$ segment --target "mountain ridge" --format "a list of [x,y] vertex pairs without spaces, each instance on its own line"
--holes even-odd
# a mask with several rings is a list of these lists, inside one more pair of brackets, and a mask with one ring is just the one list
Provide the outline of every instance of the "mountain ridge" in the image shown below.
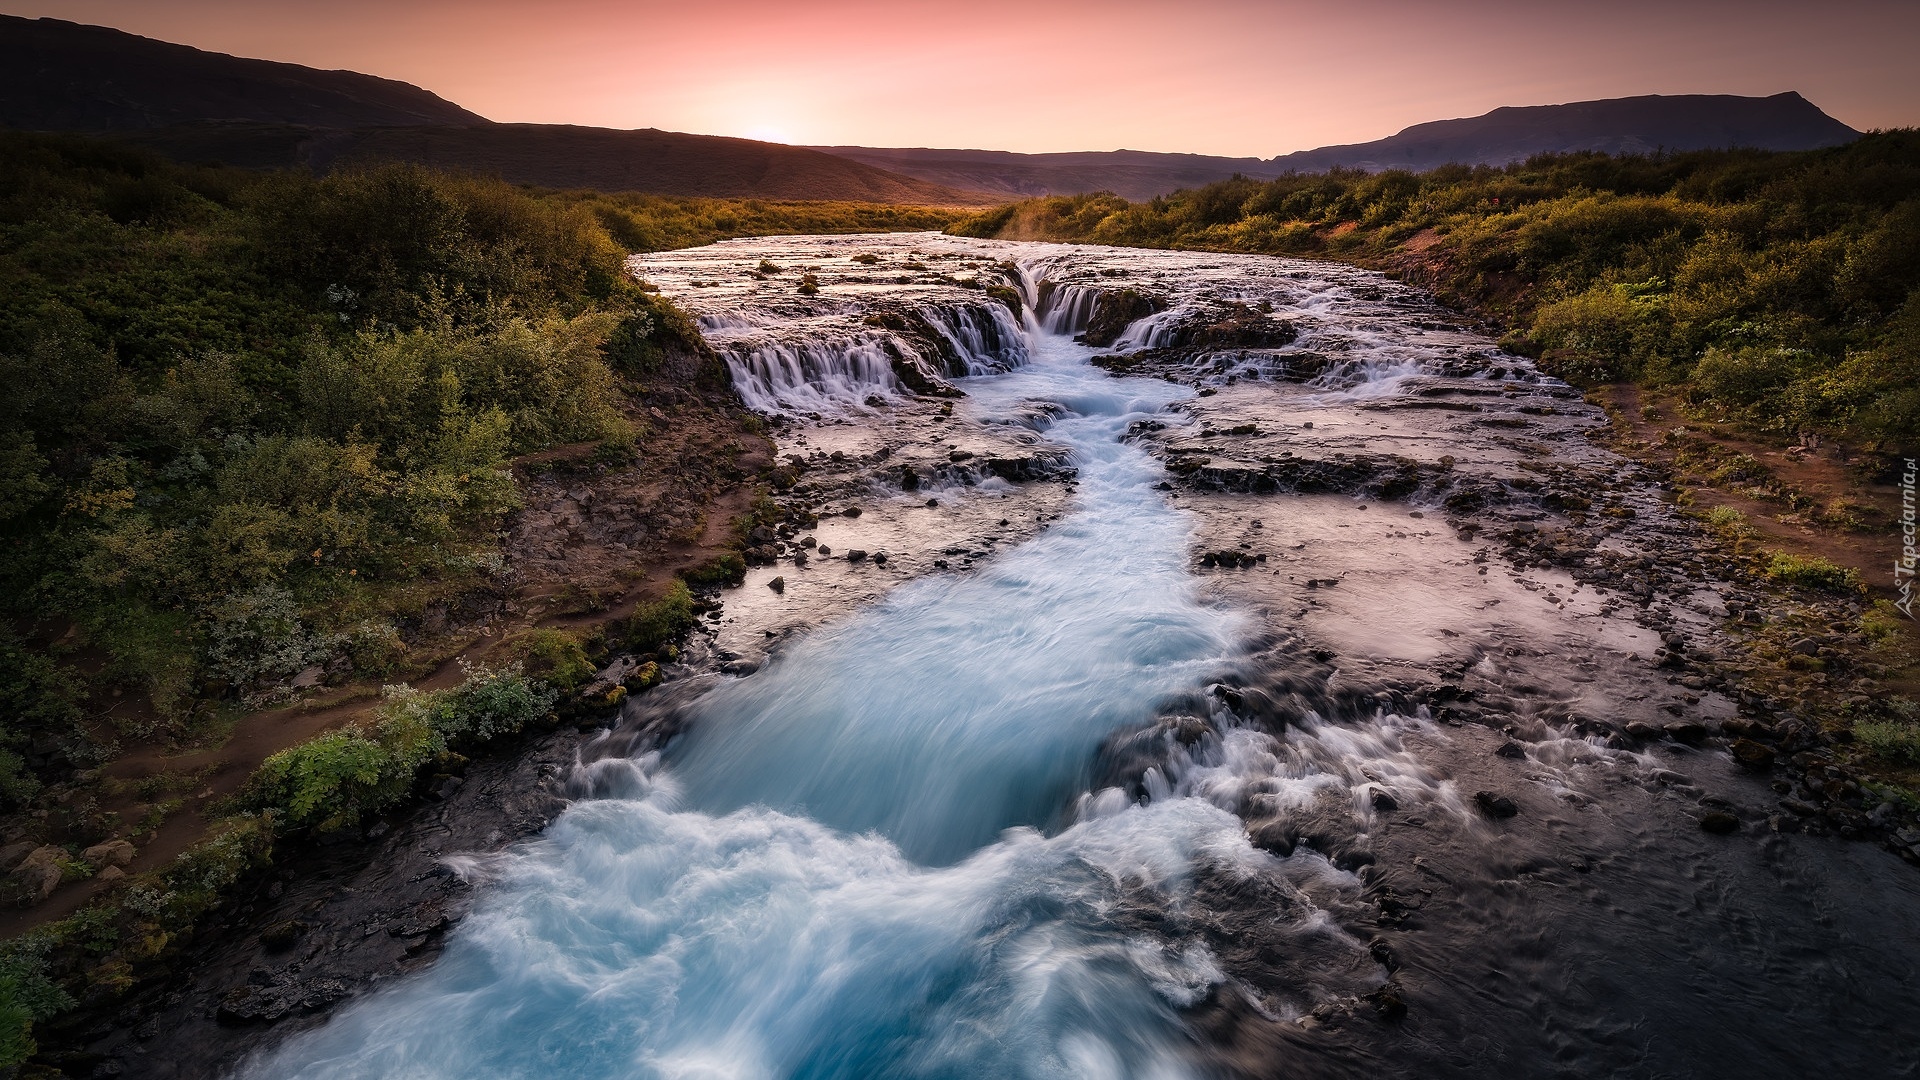
[[230,56],[66,20],[0,16],[0,126],[29,130],[105,135],[184,161],[218,162],[252,168],[330,168],[394,160],[494,175],[518,184],[701,197],[880,202],[910,205],[984,206],[999,200],[996,196],[953,189],[818,151],[745,139],[662,131],[493,122],[413,84],[357,73]]

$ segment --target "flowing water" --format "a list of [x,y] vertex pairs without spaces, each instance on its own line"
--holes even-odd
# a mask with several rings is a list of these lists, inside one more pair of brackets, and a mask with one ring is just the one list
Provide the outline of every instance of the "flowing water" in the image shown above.
[[[1098,1077],[1436,1075],[1800,1076],[1823,1064],[1905,1076],[1917,1058],[1893,1031],[1915,1016],[1916,889],[1891,855],[1818,837],[1705,838],[1684,811],[1704,788],[1742,808],[1770,797],[1713,752],[1678,761],[1584,735],[1567,711],[1650,709],[1676,688],[1616,668],[1645,632],[1566,580],[1477,573],[1468,548],[1427,528],[1439,496],[1415,484],[1362,522],[1353,495],[1175,492],[1166,463],[1246,410],[1295,449],[1256,446],[1253,460],[1286,469],[1317,445],[1330,468],[1385,440],[1402,456],[1503,481],[1521,475],[1506,427],[1477,441],[1448,426],[1459,412],[1374,410],[1440,387],[1583,424],[1561,387],[1370,274],[1283,260],[972,243],[920,236],[746,240],[655,258],[642,271],[697,314],[749,404],[782,419],[782,451],[877,463],[843,483],[869,513],[820,523],[821,541],[891,540],[887,569],[819,559],[756,571],[714,639],[752,672],[669,685],[584,757],[573,783],[580,797],[540,839],[459,868],[484,884],[481,903],[432,970],[362,1000],[248,1068],[260,1077]],[[1436,671],[1507,688],[1510,724],[1448,722],[1404,692]],[[1230,581],[1195,570],[1228,533],[1272,558]],[[1095,348],[1103,302],[1123,286],[1159,297]],[[1475,787],[1507,783],[1524,811],[1510,826],[1474,810]],[[1094,356],[1155,356],[1191,378],[1151,379]],[[799,296],[791,279],[810,266],[827,278],[819,296]],[[1019,311],[979,295],[981,282],[1017,291]],[[1219,451],[1181,477],[1232,473]]]

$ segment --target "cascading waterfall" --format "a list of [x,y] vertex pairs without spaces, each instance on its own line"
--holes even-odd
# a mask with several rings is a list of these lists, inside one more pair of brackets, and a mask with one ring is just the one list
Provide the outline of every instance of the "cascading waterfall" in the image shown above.
[[866,402],[871,396],[893,397],[900,388],[885,344],[874,337],[819,341],[736,342],[726,347],[723,354],[736,390],[749,408],[764,412],[834,412]]
[[[1092,764],[1104,739],[1151,722],[1158,703],[1196,690],[1231,657],[1244,630],[1235,614],[1201,604],[1185,566],[1190,523],[1154,489],[1162,469],[1121,434],[1191,391],[1157,380],[1113,380],[1085,364],[1090,350],[1038,333],[1029,367],[969,385],[973,408],[989,418],[1049,402],[1060,414],[1048,434],[1072,449],[1082,488],[1075,513],[972,576],[919,579],[846,623],[815,634],[751,677],[725,682],[696,702],[686,733],[659,753],[591,768],[599,797],[576,803],[543,838],[492,861],[493,891],[431,973],[355,1007],[255,1068],[260,1076],[873,1077],[1062,1076],[1168,1078],[1186,1074],[1177,1009],[1198,1000],[1222,976],[1205,949],[1127,933],[1102,914],[1126,896],[1179,908],[1196,868],[1230,877],[1272,872],[1279,861],[1249,845],[1240,819],[1208,798],[1231,754],[1144,804],[1088,791]],[[1315,922],[1299,932],[1342,954],[1364,955],[1340,930]],[[1299,857],[1301,873],[1333,874],[1317,856]]]
[[930,307],[920,312],[928,325],[947,342],[964,365],[964,370],[947,372],[955,376],[978,376],[1008,371],[1027,362],[1026,333],[1004,306],[997,303],[979,307]]
[[[1002,304],[988,303],[972,306],[926,306],[913,313],[939,342],[919,343],[907,334],[883,329],[851,332],[839,323],[827,323],[815,334],[802,339],[770,334],[749,318],[733,312],[701,317],[701,326],[724,359],[736,389],[747,407],[766,413],[837,413],[857,408],[875,397],[892,400],[904,392],[894,366],[896,358],[940,377],[959,378],[1005,372],[1027,362],[1026,336]],[[944,344],[946,356],[927,348],[927,344]]]
[[1040,326],[1046,333],[1071,336],[1086,329],[1103,289],[1078,285],[1061,285],[1047,292],[1038,312]]
[[[1920,950],[1920,885],[1886,852],[1767,823],[1772,790],[1711,745],[1613,739],[1590,719],[1732,711],[1642,660],[1659,637],[1556,569],[1504,565],[1432,506],[1357,490],[1248,496],[1226,482],[1299,457],[1334,480],[1405,451],[1482,481],[1545,446],[1603,471],[1616,461],[1585,442],[1565,389],[1376,274],[1284,259],[974,242],[922,235],[740,240],[648,257],[650,277],[692,311],[754,408],[824,415],[782,427],[783,446],[820,462],[807,508],[868,510],[815,524],[834,561],[785,559],[730,599],[713,647],[784,641],[752,675],[678,680],[629,705],[629,726],[589,745],[567,788],[577,800],[537,841],[449,863],[483,887],[432,969],[368,994],[245,1068],[255,1077],[859,1078],[1345,1076],[1910,1074],[1918,1067],[1906,1030]],[[1076,343],[1103,291],[1137,288],[1159,308],[1120,334],[1120,350],[1162,350],[1111,368],[1157,372],[1186,383],[1106,375]],[[1075,487],[960,480],[984,451],[1071,454]],[[1621,488],[1622,524],[1603,524],[1609,547],[1656,554],[1676,538],[1653,488]],[[1260,349],[1195,345],[1238,303],[1293,325]],[[966,395],[908,402],[894,363],[909,360]],[[1469,522],[1534,524],[1532,504],[1501,503]],[[1737,833],[1706,832],[1706,806],[1740,809]],[[980,290],[1002,281],[1020,289],[1024,321]],[[1163,471],[1146,446],[1214,474]],[[853,564],[847,537],[894,557]],[[818,293],[800,293],[791,270],[819,271]],[[262,974],[289,979],[317,950]],[[894,407],[853,418],[876,393]]]

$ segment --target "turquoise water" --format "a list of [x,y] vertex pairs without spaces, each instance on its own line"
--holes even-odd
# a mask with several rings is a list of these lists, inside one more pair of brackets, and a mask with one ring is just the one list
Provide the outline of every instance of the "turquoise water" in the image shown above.
[[1155,490],[1161,468],[1120,434],[1190,391],[1160,381],[1115,379],[1086,363],[1089,350],[1031,327],[1030,364],[1008,374],[968,381],[969,407],[988,419],[1040,399],[1065,407],[1047,437],[1072,448],[1080,479],[1076,507],[1044,533],[971,574],[925,578],[703,697],[681,739],[636,761],[600,765],[600,788],[619,794],[574,804],[542,838],[499,857],[483,900],[431,972],[364,1000],[251,1070],[270,1077],[1176,1077],[1187,1074],[1176,1011],[1222,977],[1204,948],[1132,935],[1110,917],[1123,896],[1177,907],[1193,868],[1248,874],[1270,864],[1229,811],[1160,782],[1150,804],[1087,793],[1098,748],[1114,732],[1147,724],[1168,696],[1197,689],[1231,657],[1244,630],[1237,615],[1201,604],[1186,568],[1190,523]]

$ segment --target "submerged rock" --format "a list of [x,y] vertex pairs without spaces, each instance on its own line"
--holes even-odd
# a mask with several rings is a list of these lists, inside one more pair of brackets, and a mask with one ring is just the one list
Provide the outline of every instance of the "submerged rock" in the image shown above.
[[1474,795],[1476,805],[1487,816],[1497,819],[1510,818],[1518,814],[1518,807],[1510,798],[1490,791],[1481,790]]

